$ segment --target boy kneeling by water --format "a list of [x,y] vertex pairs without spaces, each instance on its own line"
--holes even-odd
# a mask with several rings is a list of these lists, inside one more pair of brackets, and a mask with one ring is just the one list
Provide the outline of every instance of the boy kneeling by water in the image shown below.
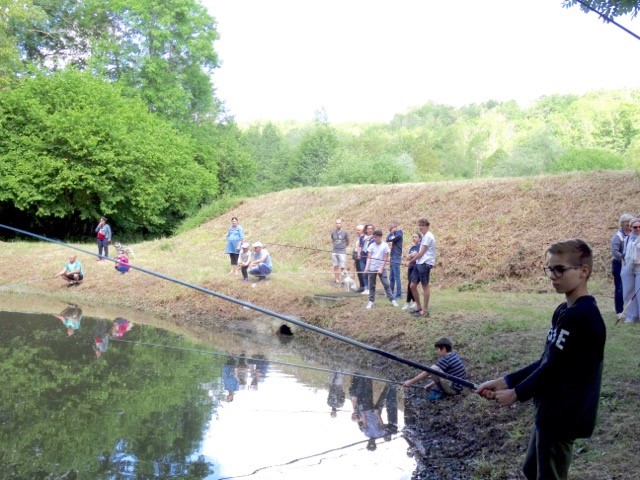
[[[435,349],[438,359],[431,369],[439,371],[461,379],[466,379],[466,370],[463,363],[457,354],[452,349],[452,342],[448,337],[443,337],[434,342]],[[463,386],[455,383],[450,380],[433,375],[428,372],[424,371],[413,378],[404,382],[403,386],[408,387],[431,376],[431,382],[423,388],[428,391],[431,390],[428,400],[435,401],[447,395],[450,396],[456,395],[461,393]]]

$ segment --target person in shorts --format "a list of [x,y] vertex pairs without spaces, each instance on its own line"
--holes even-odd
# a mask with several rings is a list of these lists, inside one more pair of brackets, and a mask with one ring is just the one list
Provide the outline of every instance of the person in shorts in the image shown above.
[[331,232],[332,252],[332,261],[334,276],[334,283],[338,284],[341,280],[341,273],[346,267],[346,250],[349,244],[349,235],[347,231],[342,228],[342,219],[336,219],[335,224],[335,229]]
[[[415,264],[411,281],[410,286],[416,306],[412,314],[417,317],[424,316],[429,317],[430,285],[430,275],[431,269],[435,266],[436,244],[434,235],[429,231],[430,223],[426,218],[418,220],[418,229],[422,236],[419,252],[413,258],[406,263],[407,268]],[[422,285],[423,301],[421,304],[418,284]]]

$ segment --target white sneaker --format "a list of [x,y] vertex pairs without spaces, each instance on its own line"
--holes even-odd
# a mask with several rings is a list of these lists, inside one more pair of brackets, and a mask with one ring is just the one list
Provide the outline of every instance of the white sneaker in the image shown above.
[[415,309],[416,307],[416,302],[412,302],[409,306],[409,308]]
[[391,304],[393,307],[397,307],[399,306],[395,299],[393,299],[392,301],[391,299]]
[[366,289],[362,292],[360,293],[363,295],[369,295],[369,289]]
[[405,303],[401,308],[401,310],[408,310],[406,309],[410,308],[410,304],[409,303]]
[[366,306],[366,309],[371,309],[373,306],[373,302],[371,301],[369,301]]

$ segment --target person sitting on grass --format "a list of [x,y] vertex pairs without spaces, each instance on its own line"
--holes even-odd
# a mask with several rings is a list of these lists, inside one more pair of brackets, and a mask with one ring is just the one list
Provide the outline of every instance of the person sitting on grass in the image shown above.
[[74,254],[69,257],[69,261],[61,271],[54,276],[57,277],[61,277],[68,282],[67,286],[69,287],[74,285],[78,285],[83,279],[83,268],[81,263]]
[[271,258],[269,253],[260,241],[253,243],[254,250],[253,259],[247,274],[257,277],[258,281],[263,280],[271,273],[273,268]]
[[[443,337],[434,342],[435,349],[438,359],[435,364],[430,367],[433,369],[454,376],[460,379],[466,379],[466,370],[464,364],[456,353],[452,349],[452,342],[448,337]],[[444,397],[445,395],[450,396],[456,395],[461,393],[463,386],[447,379],[432,375],[428,372],[424,371],[413,378],[405,382],[403,386],[408,387],[431,376],[432,381],[423,388],[431,391],[429,395],[429,400],[436,401]]]
[[118,254],[117,261],[115,268],[120,274],[124,274],[128,272],[130,269],[129,260],[127,256],[124,252],[125,251],[122,251]]

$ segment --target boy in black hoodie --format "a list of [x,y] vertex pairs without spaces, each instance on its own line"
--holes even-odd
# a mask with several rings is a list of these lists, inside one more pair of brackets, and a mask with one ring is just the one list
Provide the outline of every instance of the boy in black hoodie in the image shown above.
[[574,439],[591,436],[595,426],[600,391],[604,348],[606,336],[605,325],[595,300],[588,292],[587,283],[592,270],[593,260],[591,248],[579,238],[552,244],[547,251],[547,266],[544,270],[556,291],[565,295],[566,301],[557,307],[553,315],[543,354],[539,360],[520,370],[482,384],[476,392],[486,398],[495,400],[502,406],[509,406],[519,400],[523,402],[533,398],[535,417],[523,470],[528,480],[567,479]]

